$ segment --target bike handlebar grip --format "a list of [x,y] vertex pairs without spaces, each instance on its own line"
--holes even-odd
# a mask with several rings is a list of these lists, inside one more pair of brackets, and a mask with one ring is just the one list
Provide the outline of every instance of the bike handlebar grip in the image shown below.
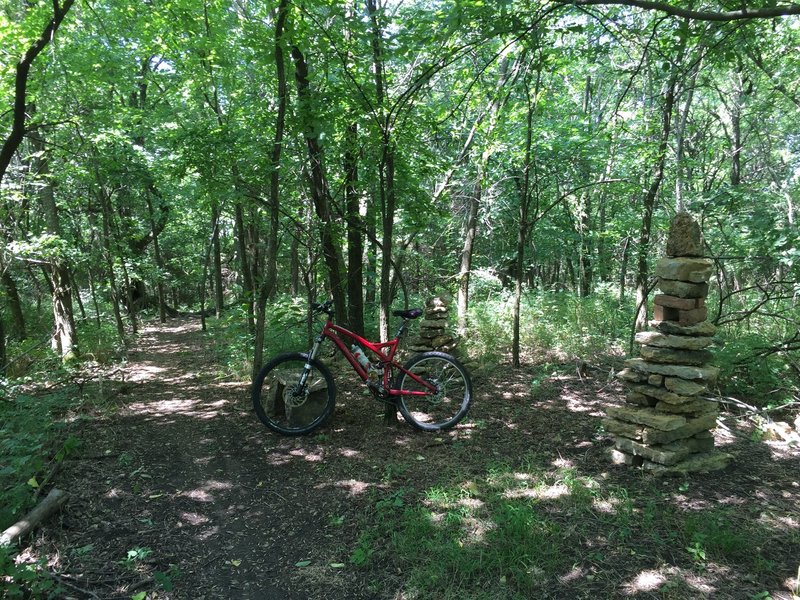
[[312,310],[317,311],[327,311],[333,304],[333,300],[330,299],[321,304],[315,302],[311,304]]

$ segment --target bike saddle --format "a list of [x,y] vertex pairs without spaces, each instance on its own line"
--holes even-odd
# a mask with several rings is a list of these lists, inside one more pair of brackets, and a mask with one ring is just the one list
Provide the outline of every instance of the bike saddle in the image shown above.
[[391,313],[395,316],[401,317],[404,319],[415,319],[422,315],[423,311],[421,308],[414,308],[406,311],[396,310]]

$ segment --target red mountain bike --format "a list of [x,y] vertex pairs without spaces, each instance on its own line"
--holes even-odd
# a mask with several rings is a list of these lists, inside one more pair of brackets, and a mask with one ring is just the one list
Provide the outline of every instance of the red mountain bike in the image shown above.
[[[329,338],[342,353],[376,399],[393,403],[410,424],[422,430],[435,431],[455,426],[467,413],[472,399],[472,387],[468,372],[456,358],[444,352],[431,351],[415,355],[404,366],[394,360],[400,340],[406,332],[410,320],[418,318],[424,312],[418,308],[406,311],[394,311],[393,315],[404,319],[395,338],[384,343],[373,343],[355,333],[333,323],[333,302],[329,300],[322,304],[312,303],[312,315],[327,314],[327,320],[308,353],[291,353],[278,356],[264,366],[254,381],[252,395],[256,413],[263,423],[276,432],[287,435],[307,434],[320,426],[333,414],[336,395],[336,384],[329,369],[317,358],[323,341]],[[371,362],[364,353],[362,346],[375,355]],[[343,340],[342,336],[354,342],[350,349]]]

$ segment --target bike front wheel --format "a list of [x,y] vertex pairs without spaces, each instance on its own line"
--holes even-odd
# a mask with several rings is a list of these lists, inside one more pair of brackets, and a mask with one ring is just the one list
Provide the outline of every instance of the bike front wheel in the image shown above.
[[413,356],[397,376],[394,388],[404,393],[397,397],[397,406],[406,421],[418,429],[433,431],[450,428],[458,423],[468,412],[472,398],[472,386],[468,372],[458,360],[446,353],[432,351]]
[[336,392],[335,382],[328,368],[318,360],[309,360],[308,355],[301,353],[292,353],[278,356],[265,365],[258,374],[253,384],[252,395],[255,411],[261,421],[272,430],[285,435],[300,435],[309,433],[323,424],[331,415],[334,409]]

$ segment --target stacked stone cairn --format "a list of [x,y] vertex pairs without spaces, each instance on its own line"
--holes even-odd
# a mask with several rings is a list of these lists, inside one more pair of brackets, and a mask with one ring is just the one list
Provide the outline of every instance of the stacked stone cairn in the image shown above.
[[654,299],[654,320],[650,321],[651,330],[638,333],[635,340],[641,346],[640,357],[626,361],[626,368],[617,375],[627,387],[626,406],[608,409],[605,427],[615,438],[613,461],[642,467],[658,473],[671,474],[717,470],[726,467],[731,456],[715,450],[711,430],[715,427],[718,414],[717,402],[701,397],[716,380],[719,370],[709,364],[713,354],[708,350],[717,328],[707,320],[706,296],[713,263],[703,256],[703,243],[698,224],[687,213],[680,213],[672,220],[667,245],[667,256],[659,260],[656,270],[660,292]]
[[424,318],[420,323],[418,336],[410,345],[410,350],[417,352],[422,352],[436,350],[451,353],[456,349],[459,340],[448,330],[450,299],[446,296],[438,296],[429,299],[426,303],[424,310]]

